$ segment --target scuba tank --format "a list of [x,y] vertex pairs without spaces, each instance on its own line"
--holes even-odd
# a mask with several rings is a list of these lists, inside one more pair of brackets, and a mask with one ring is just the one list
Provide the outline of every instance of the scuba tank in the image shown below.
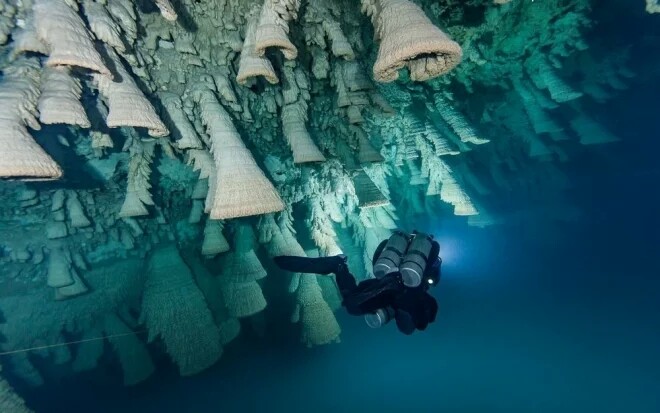
[[404,285],[408,287],[418,287],[421,283],[428,264],[429,257],[433,244],[433,238],[429,235],[421,233],[415,233],[413,240],[409,245],[400,265],[400,271]]
[[376,278],[381,278],[388,274],[399,270],[399,266],[408,247],[409,241],[409,237],[404,233],[400,231],[397,231],[392,234],[380,255],[374,264],[373,271]]
[[377,310],[375,313],[367,314],[364,317],[365,321],[370,328],[379,328],[388,323],[393,319],[395,314],[393,309],[388,307]]
[[[423,280],[434,241],[432,236],[414,231],[412,237],[400,231],[396,231],[389,239],[374,264],[374,274],[378,279],[394,272],[400,272],[401,280],[406,287],[414,288],[420,286]],[[388,323],[394,318],[394,310],[389,307],[380,309],[364,316],[366,324],[372,328],[379,328]],[[429,284],[437,283],[438,279],[430,279]]]

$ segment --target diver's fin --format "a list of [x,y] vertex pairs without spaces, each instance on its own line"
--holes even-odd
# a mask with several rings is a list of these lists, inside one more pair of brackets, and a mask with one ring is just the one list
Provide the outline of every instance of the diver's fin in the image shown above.
[[340,265],[345,262],[344,258],[341,256],[314,258],[294,256],[277,256],[273,258],[277,266],[282,269],[293,272],[323,274],[329,274],[338,270]]

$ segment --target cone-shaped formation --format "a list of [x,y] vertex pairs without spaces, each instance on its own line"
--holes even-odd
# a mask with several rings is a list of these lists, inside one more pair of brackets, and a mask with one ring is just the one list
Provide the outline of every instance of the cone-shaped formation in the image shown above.
[[135,140],[130,149],[131,156],[128,171],[126,195],[118,216],[125,218],[149,215],[146,205],[155,205],[150,193],[151,183],[149,182],[151,171],[151,164],[155,148],[154,142],[148,142],[142,143]]
[[117,22],[126,36],[129,43],[136,41],[138,29],[137,26],[137,15],[134,9],[134,5],[132,0],[107,0],[107,7],[108,11],[116,22]]
[[34,14],[34,24],[39,37],[48,47],[50,53],[45,65],[52,66],[76,66],[86,68],[109,77],[112,76],[99,54],[96,50],[84,23],[75,10],[70,7],[65,0],[35,0],[33,8]]
[[[25,403],[21,397],[15,393],[13,389],[6,380],[0,377],[0,411],[11,413],[29,413],[33,411],[25,406]],[[2,366],[0,366],[0,373],[2,370]]]
[[462,142],[471,143],[476,145],[480,145],[489,142],[489,140],[477,136],[477,133],[464,116],[454,108],[450,102],[439,94],[435,94],[434,97],[435,105],[438,112],[447,124],[449,124],[453,130],[460,138]]
[[452,204],[454,207],[454,214],[458,216],[469,216],[479,214],[469,197],[454,178],[451,170],[442,160],[438,159],[443,164],[441,180],[442,180],[442,187],[440,192],[440,196],[443,201]]
[[119,52],[125,52],[125,47],[122,39],[121,28],[112,18],[108,12],[103,2],[92,0],[84,0],[83,5],[84,12],[91,30],[98,39],[110,46]]
[[374,80],[381,82],[390,82],[398,79],[398,70],[404,67],[409,68],[411,80],[425,81],[447,73],[459,63],[462,57],[462,51],[459,45],[451,39],[428,19],[421,8],[408,0],[362,0],[363,10],[371,16],[377,38],[380,42],[378,56],[373,68]]
[[82,92],[80,82],[70,74],[70,69],[66,67],[48,67],[44,69],[41,78],[41,95],[38,103],[39,119],[42,124],[55,124],[59,123],[71,125],[76,125],[88,129],[91,125],[83,107],[79,100]]
[[211,177],[215,177],[215,168],[212,155],[207,150],[187,150],[188,158],[188,164],[192,167],[194,171],[200,171],[199,179],[208,179],[208,187],[207,196],[211,191]]
[[320,199],[314,199],[309,201],[309,214],[306,222],[310,229],[311,236],[314,242],[319,249],[322,255],[327,256],[337,255],[343,253],[336,240],[337,235],[333,227],[333,224]]
[[147,128],[150,136],[159,137],[165,136],[170,133],[158,116],[153,107],[132,78],[131,74],[124,68],[123,64],[117,55],[111,48],[105,47],[106,52],[113,62],[117,75],[115,80],[103,74],[94,75],[100,92],[107,100],[109,111],[106,121],[107,125],[112,128],[126,126]]
[[234,250],[226,255],[220,280],[225,303],[230,315],[240,318],[251,316],[263,310],[267,304],[257,280],[266,277],[266,272],[259,261],[254,249],[256,245],[254,232],[249,224],[240,222],[235,232],[234,239]]
[[469,196],[461,187],[454,177],[454,172],[446,162],[441,158],[433,155],[433,148],[431,144],[423,139],[418,139],[417,145],[424,161],[422,165],[421,175],[429,177],[428,188],[425,195],[439,195],[443,201],[453,205],[455,215],[466,216],[475,215],[478,213]]
[[514,78],[513,82],[515,90],[521,98],[523,102],[524,108],[533,127],[535,132],[538,134],[543,133],[553,133],[562,131],[562,128],[549,116],[545,112],[542,107],[538,102],[534,94],[530,92],[528,86],[519,80]]
[[183,104],[179,95],[172,92],[160,92],[159,96],[165,110],[169,116],[170,129],[172,134],[176,139],[175,146],[181,150],[188,149],[202,149],[203,145],[189,119],[183,109]]
[[104,318],[103,325],[104,332],[118,357],[123,369],[123,379],[124,385],[129,386],[137,384],[147,379],[153,374],[155,367],[146,347],[138,338],[132,330],[115,314],[110,314]]
[[[308,347],[317,346],[340,341],[339,337],[341,330],[332,310],[324,298],[322,290],[316,277],[309,274],[295,274],[292,280],[289,292],[296,292],[296,307],[291,321],[302,323],[302,330],[301,341]],[[301,256],[306,257],[307,255],[302,247],[295,238],[295,232],[291,229],[292,221],[287,215],[283,213],[279,227],[279,231],[275,231],[269,246],[269,252],[271,256],[284,255]],[[332,278],[328,276],[328,281],[333,283]]]
[[258,243],[263,244],[270,243],[275,235],[279,232],[279,228],[275,221],[274,214],[265,214],[260,217],[258,224]]
[[258,313],[264,310],[267,304],[264,296],[259,284],[254,281],[242,283],[229,283],[223,286],[223,296],[228,308],[229,313],[234,317],[241,318],[248,317]]
[[255,47],[257,54],[263,56],[267,48],[272,47],[280,49],[286,59],[291,60],[296,58],[298,52],[296,47],[291,42],[288,37],[289,28],[288,25],[289,21],[296,19],[298,10],[300,6],[300,0],[264,0],[259,18],[259,22],[256,30]]
[[202,246],[202,255],[210,257],[229,251],[230,247],[222,232],[224,226],[222,221],[209,219],[206,222],[204,230],[204,238]]
[[234,250],[225,257],[223,269],[223,281],[236,282],[248,282],[261,279],[266,276],[266,272],[260,262],[255,252],[256,242],[254,232],[249,224],[241,222],[235,230],[234,239]]
[[358,136],[359,142],[359,146],[358,159],[360,163],[368,163],[381,162],[385,160],[380,154],[373,146],[367,137],[361,134]]
[[214,93],[209,89],[203,88],[196,92],[197,102],[201,111],[201,116],[212,142],[212,150],[216,166],[216,186],[210,213],[211,219],[225,219],[256,215],[280,211],[285,207],[276,190],[257,165],[249,150],[245,147],[228,114],[218,102]]
[[302,330],[301,341],[308,347],[323,345],[340,341],[341,329],[334,315],[332,310],[326,302],[323,297],[322,291],[315,277],[302,275],[299,286],[296,292],[297,299],[296,318],[294,314],[294,321],[300,321],[302,324]]
[[31,137],[26,126],[38,129],[39,125],[35,117],[37,111],[36,107],[39,94],[39,67],[36,60],[20,60],[13,65],[5,69],[3,78],[0,84],[0,148],[0,178],[6,178],[32,180],[58,179],[62,174],[61,169],[52,159]]
[[425,124],[425,129],[424,138],[433,145],[434,151],[437,156],[453,155],[457,155],[461,153],[452,145],[448,139],[443,136],[439,132],[429,120]]
[[355,58],[355,54],[350,44],[341,29],[340,23],[330,17],[327,19],[323,20],[322,24],[325,31],[332,44],[332,52],[334,56],[341,57],[347,60],[352,60]]
[[292,227],[292,222],[285,212],[280,219],[280,224],[278,225],[273,222],[274,226],[272,233],[272,237],[268,243],[268,249],[269,255],[273,257],[282,255],[297,256],[305,256],[305,252],[296,239],[295,232]]
[[[331,49],[332,55],[348,60],[355,60],[355,54],[349,41],[343,32],[340,23],[337,19],[341,19],[341,14],[339,8],[334,8],[332,4],[326,0],[309,0],[305,8],[304,19],[305,24],[304,26],[307,46],[314,46],[315,50],[311,53],[322,59],[327,64],[327,56],[320,50],[326,48],[326,44],[325,37],[327,36],[331,44]],[[315,57],[315,64],[320,65],[321,61]]]
[[570,121],[571,127],[579,137],[581,145],[590,145],[610,143],[619,141],[620,139],[601,126],[600,124],[582,113],[580,115]]
[[89,291],[88,287],[86,286],[84,282],[72,266],[71,271],[71,275],[73,282],[71,285],[66,286],[55,289],[55,300],[63,300],[85,294]]
[[241,53],[238,73],[236,79],[239,84],[244,85],[252,78],[262,76],[271,84],[277,84],[279,80],[274,70],[270,61],[264,56],[256,51],[255,45],[256,43],[256,35],[258,20],[258,15],[254,14],[249,20],[246,28],[245,39]]
[[75,272],[70,263],[63,249],[59,247],[56,247],[51,250],[48,263],[47,284],[49,287],[56,288],[60,288],[72,285],[74,282],[72,272]]
[[220,341],[222,345],[226,345],[237,337],[240,332],[241,326],[238,319],[229,315],[227,308],[222,297],[222,291],[219,279],[211,275],[199,260],[193,259],[189,259],[187,262],[193,273],[198,287],[203,294],[217,326],[220,334]]
[[359,170],[353,178],[356,193],[359,200],[359,204],[360,208],[367,208],[376,207],[388,204],[390,201],[383,194],[364,171],[365,170]]
[[66,207],[71,227],[76,228],[82,228],[90,226],[91,222],[89,220],[86,216],[82,205],[75,191],[70,191],[67,197],[66,202]]
[[96,328],[90,328],[82,335],[81,340],[82,341],[78,346],[75,358],[72,364],[72,369],[76,372],[82,372],[92,370],[97,367],[99,360],[103,355],[104,351],[104,342],[98,338],[103,337],[103,330]]
[[537,62],[537,73],[530,73],[532,79],[539,88],[547,88],[553,100],[559,103],[562,103],[577,99],[584,95],[583,93],[575,90],[558,76],[552,66],[548,63],[544,57],[530,59],[533,62]]
[[191,195],[191,199],[196,200],[204,200],[208,194],[209,189],[208,182],[208,178],[200,178],[196,182]]
[[302,163],[317,162],[325,161],[325,158],[311,138],[306,128],[307,114],[307,106],[305,102],[299,101],[295,103],[286,105],[282,108],[282,122],[283,132],[293,152],[294,163],[298,164]]
[[141,321],[145,323],[149,331],[149,341],[153,341],[157,336],[161,337],[170,356],[177,365],[182,375],[189,375],[197,373],[213,365],[222,354],[219,333],[202,294],[194,283],[191,272],[182,260],[174,245],[155,250],[150,259],[142,305]]

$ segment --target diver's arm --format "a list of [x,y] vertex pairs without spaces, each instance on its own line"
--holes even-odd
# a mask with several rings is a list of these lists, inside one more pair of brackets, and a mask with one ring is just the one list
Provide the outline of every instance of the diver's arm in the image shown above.
[[290,256],[277,256],[273,258],[274,261],[279,268],[292,272],[320,274],[325,275],[333,273],[336,275],[336,281],[343,298],[356,288],[356,282],[354,277],[350,272],[348,268],[346,255],[337,255],[337,256],[312,258],[308,257]]
[[282,269],[293,272],[322,274],[326,275],[331,273],[335,273],[342,263],[346,263],[343,256],[321,257],[315,258],[295,256],[276,256],[273,259],[277,266]]

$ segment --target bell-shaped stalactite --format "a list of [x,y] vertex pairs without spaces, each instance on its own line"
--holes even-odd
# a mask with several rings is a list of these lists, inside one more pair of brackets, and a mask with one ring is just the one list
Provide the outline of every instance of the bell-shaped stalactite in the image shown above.
[[38,37],[48,47],[49,55],[46,61],[46,66],[74,66],[86,68],[105,76],[112,77],[101,56],[95,48],[92,37],[78,13],[64,0],[35,0],[33,7],[34,17],[34,23]]
[[255,49],[258,55],[263,56],[267,48],[273,47],[281,51],[286,59],[291,60],[296,58],[298,51],[296,47],[289,39],[289,22],[297,19],[297,15],[301,0],[264,0],[260,15],[258,24],[255,35]]
[[155,250],[149,260],[142,304],[141,319],[145,324],[149,332],[149,341],[154,341],[158,336],[162,339],[169,355],[178,366],[182,375],[193,375],[213,365],[220,357],[223,351],[218,330],[202,293],[195,284],[190,270],[182,260],[176,247],[171,245]]
[[0,148],[0,177],[5,178],[31,180],[47,180],[61,177],[62,171],[58,164],[34,141],[27,129],[28,125],[34,129],[41,129],[37,119],[37,101],[39,94],[39,65],[36,59],[20,59],[3,71],[4,76],[0,81]]
[[255,252],[256,240],[252,227],[247,222],[238,222],[234,235],[233,250],[225,254],[223,267],[219,280],[226,305],[230,315],[239,318],[251,316],[260,312],[266,307],[266,302],[261,289],[257,281],[265,277],[266,273]]
[[263,214],[271,212],[281,211],[284,207],[282,200],[270,181],[266,177],[256,163],[251,153],[244,145],[227,112],[218,102],[212,90],[203,86],[195,91],[197,103],[201,112],[201,116],[212,142],[212,151],[216,166],[216,176],[210,214],[211,219],[224,219]]
[[398,79],[398,70],[404,67],[409,69],[411,79],[418,81],[425,81],[442,75],[450,71],[461,61],[462,55],[461,47],[431,22],[420,7],[408,0],[362,0],[362,11],[370,16],[373,24],[376,38],[380,41],[378,55],[373,68],[373,75],[375,80],[381,82],[390,82]]
[[245,85],[250,79],[262,76],[271,84],[277,84],[279,80],[270,61],[261,53],[256,50],[256,36],[259,19],[259,14],[254,11],[248,19],[247,25],[245,31],[245,38],[240,57],[239,68],[236,80],[240,85]]

